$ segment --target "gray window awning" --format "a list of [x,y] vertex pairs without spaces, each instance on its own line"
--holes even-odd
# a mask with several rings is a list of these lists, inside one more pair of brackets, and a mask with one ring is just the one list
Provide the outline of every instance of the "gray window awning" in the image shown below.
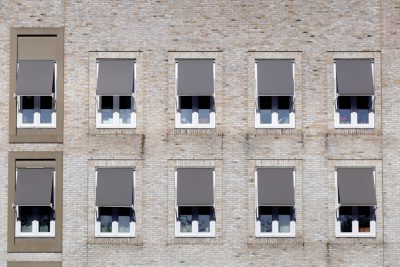
[[257,59],[257,90],[258,96],[290,96],[294,95],[293,63],[293,59]]
[[213,174],[213,169],[199,168],[183,168],[177,170],[177,206],[214,206],[214,197]]
[[212,96],[214,93],[214,72],[213,68],[214,60],[212,59],[177,59],[178,65],[178,73],[177,90],[177,94],[181,96]]
[[97,176],[96,199],[96,206],[101,207],[131,207],[134,202],[133,173],[133,169],[129,168],[102,168],[97,170]]
[[342,96],[370,96],[374,95],[374,86],[371,61],[370,59],[336,59],[336,73],[337,93]]
[[374,206],[377,204],[376,197],[374,180],[373,173],[374,168],[338,168],[337,171],[338,193],[339,204],[342,206]]
[[258,198],[258,206],[295,206],[294,194],[293,173],[293,168],[260,168],[257,170]]
[[17,73],[16,90],[16,95],[21,96],[48,96],[52,95],[53,91],[54,81],[54,61],[50,60],[20,60]]
[[135,60],[131,59],[99,59],[98,69],[97,90],[95,94],[105,96],[131,96],[134,90],[134,68]]
[[47,168],[19,168],[17,171],[16,189],[14,205],[25,206],[50,206],[53,202],[53,169]]

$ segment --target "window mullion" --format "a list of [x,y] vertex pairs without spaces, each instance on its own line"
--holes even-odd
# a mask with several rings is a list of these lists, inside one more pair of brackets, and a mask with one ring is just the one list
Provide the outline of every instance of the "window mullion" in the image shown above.
[[113,96],[113,125],[115,126],[119,126],[119,96]]
[[40,121],[40,96],[34,96],[34,125],[35,127],[39,127]]

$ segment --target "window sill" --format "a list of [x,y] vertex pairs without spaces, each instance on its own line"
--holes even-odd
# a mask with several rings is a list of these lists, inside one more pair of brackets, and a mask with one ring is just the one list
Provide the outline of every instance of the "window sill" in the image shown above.
[[167,243],[170,245],[179,245],[184,244],[191,245],[195,244],[206,245],[222,245],[222,241],[215,237],[208,237],[204,236],[204,237],[199,236],[197,237],[175,237]]
[[385,242],[381,239],[379,239],[375,237],[335,237],[335,239],[328,241],[328,244],[331,245],[358,245],[356,244],[364,245],[368,244],[377,245],[381,245]]
[[258,136],[273,135],[271,136],[289,135],[293,135],[302,136],[303,134],[302,130],[301,129],[289,128],[256,128],[255,131],[255,135]]
[[336,128],[328,131],[328,135],[346,135],[344,136],[351,135],[368,135],[381,136],[382,134],[382,130],[373,128]]
[[111,135],[137,135],[137,129],[135,128],[96,128],[89,134],[92,136]]
[[304,241],[302,239],[294,237],[295,236],[287,238],[288,236],[285,237],[285,238],[273,236],[269,237],[263,237],[265,236],[261,237],[258,237],[250,238],[247,243],[248,246],[263,246],[267,245],[278,246],[302,246],[304,245]]
[[222,134],[218,134],[215,128],[208,128],[210,129],[204,128],[176,128],[172,130],[170,134],[174,136],[187,135],[191,135],[196,136],[196,135],[200,136],[209,135],[220,135]]
[[102,245],[126,245],[143,246],[143,241],[141,238],[133,237],[90,237],[92,238],[88,238],[87,244],[89,245],[93,245],[97,244]]

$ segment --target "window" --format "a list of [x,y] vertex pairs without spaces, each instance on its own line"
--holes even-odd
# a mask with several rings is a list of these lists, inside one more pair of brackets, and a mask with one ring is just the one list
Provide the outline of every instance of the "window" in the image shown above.
[[270,207],[260,206],[258,212],[258,218],[256,227],[256,231],[258,234],[258,236],[264,236],[272,235],[270,236],[288,235],[293,236],[292,231],[294,231],[295,220],[294,219],[294,211],[293,207]]
[[99,168],[96,173],[96,224],[95,229],[96,233],[96,237],[135,237],[135,224],[134,201],[134,170],[130,168]]
[[10,51],[9,72],[10,76],[9,89],[9,143],[63,143],[64,115],[64,28],[52,28],[22,27],[22,28],[10,28]]
[[17,127],[22,128],[56,128],[56,109],[55,98],[57,79],[57,63],[49,60],[20,60],[18,64],[17,77],[17,89],[16,93],[17,97]]
[[99,212],[98,219],[96,225],[96,232],[98,236],[134,236],[134,215],[132,207],[100,207]]
[[16,237],[54,237],[55,233],[54,193],[53,183],[54,185],[54,170],[45,168],[22,168],[17,170],[17,184],[14,205],[13,205],[16,212],[16,225],[15,233]]
[[375,213],[376,201],[374,175],[374,170],[371,168],[338,168],[336,172],[337,185],[338,195],[337,193],[336,214],[336,237],[374,237],[376,230],[376,222]]
[[134,59],[99,59],[97,63],[97,103],[98,103],[96,124],[98,128],[132,128],[136,127],[135,96],[135,89],[136,65]]
[[175,234],[176,237],[214,237],[215,235],[214,181],[214,172],[212,169],[200,168],[181,168],[176,171],[176,188],[177,192],[176,203],[176,211]]
[[39,237],[54,236],[55,221],[54,214],[54,210],[50,207],[45,207],[19,206],[17,214],[19,214],[16,220],[16,237],[27,237],[32,236]]
[[295,173],[293,168],[259,168],[256,173],[256,190],[257,194],[256,201],[256,220],[255,229],[256,237],[295,237],[295,212],[294,195]]
[[335,63],[336,86],[335,87],[336,102],[335,109],[335,128],[374,128],[374,112],[373,108],[374,98],[373,67],[373,62],[369,59],[337,59]]
[[294,101],[294,62],[290,59],[257,59],[255,64],[256,72],[256,89],[257,95],[256,104],[256,128],[294,128],[295,124]]
[[214,128],[215,124],[214,86],[215,68],[214,60],[208,59],[179,59],[176,64],[177,97],[176,116],[176,128]]
[[36,151],[15,151],[8,154],[8,196],[7,252],[42,253],[58,253],[62,251],[63,223],[63,156],[62,152]]
[[191,236],[212,235],[213,232],[215,232],[215,224],[214,211],[213,207],[183,207],[178,207],[178,215],[176,227],[177,227],[176,232],[181,236],[186,234]]

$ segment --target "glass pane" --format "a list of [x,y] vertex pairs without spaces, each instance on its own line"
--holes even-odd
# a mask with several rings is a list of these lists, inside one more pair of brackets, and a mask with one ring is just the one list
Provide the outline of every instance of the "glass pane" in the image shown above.
[[279,96],[278,99],[278,123],[281,124],[288,124],[290,120],[289,118],[290,110],[290,97],[288,96]]
[[359,207],[358,210],[358,216],[359,228],[359,232],[370,232],[370,221],[372,220],[371,211],[371,207],[367,206],[369,207]]
[[338,101],[339,122],[341,124],[350,124],[351,122],[351,97],[349,96],[339,96],[337,101]]
[[112,232],[112,208],[99,208],[100,218],[100,231],[103,232]]
[[101,99],[101,109],[113,109],[113,96],[102,96]]
[[131,209],[129,208],[119,208],[118,211],[118,232],[121,233],[129,233],[130,231],[131,213]]
[[119,116],[120,120],[120,124],[131,124],[131,109],[120,109],[120,113]]
[[119,99],[119,108],[122,109],[129,109],[130,111],[131,107],[132,97],[130,96],[120,96]]
[[290,213],[291,209],[290,207],[280,207],[278,210],[278,216],[279,228],[279,232],[284,233],[289,233],[290,231],[290,225],[291,217]]
[[258,100],[259,100],[259,111],[258,111],[260,114],[260,123],[263,124],[271,124],[272,118],[272,97],[266,96],[260,96]]
[[19,217],[21,224],[21,232],[32,232],[33,213],[33,207],[20,207],[20,212]]
[[34,114],[33,109],[23,109],[22,112],[22,122],[25,123],[33,123],[34,121]]
[[357,112],[357,123],[360,124],[368,124],[369,122],[369,110],[367,109],[358,109]]
[[191,124],[192,122],[192,109],[181,109],[181,123],[184,124]]
[[198,231],[201,232],[210,232],[211,211],[211,208],[207,207],[199,207],[198,210]]
[[360,96],[358,97],[357,98],[357,123],[360,124],[368,124],[369,122],[369,109],[370,97],[366,96]]
[[51,207],[38,207],[39,212],[38,213],[39,232],[50,232],[50,223],[52,219],[53,209],[52,211]]
[[53,104],[52,102],[53,98],[50,96],[41,96],[40,99],[40,109],[52,109]]
[[351,122],[351,110],[349,109],[339,109],[339,123],[342,124],[350,124]]
[[199,109],[199,115],[198,113],[199,119],[199,124],[209,124],[210,122],[210,109]]
[[198,108],[201,109],[211,109],[211,97],[209,96],[199,96],[198,99]]
[[352,232],[352,207],[340,207],[339,212],[339,219],[341,226],[341,232]]
[[104,124],[112,124],[113,122],[113,96],[102,96],[101,99],[101,104],[102,122]]
[[261,225],[261,232],[272,232],[272,208],[270,207],[259,207],[259,218]]
[[193,218],[192,213],[192,208],[190,207],[179,207],[179,212],[178,219],[180,222],[180,232],[192,232],[192,222]]
[[180,96],[180,109],[192,109],[193,107],[192,101],[192,97],[190,96]]
[[51,124],[52,120],[52,109],[41,109],[40,112],[40,123],[47,124]]
[[34,106],[34,97],[32,96],[23,96],[22,99],[21,107],[22,109],[22,122],[25,123],[33,123],[34,121],[34,110],[33,112]]
[[281,109],[278,109],[278,123],[281,124],[289,124],[290,120],[289,116],[290,112],[289,109],[285,110]]
[[34,109],[34,97],[32,96],[23,96],[22,99],[22,109]]

